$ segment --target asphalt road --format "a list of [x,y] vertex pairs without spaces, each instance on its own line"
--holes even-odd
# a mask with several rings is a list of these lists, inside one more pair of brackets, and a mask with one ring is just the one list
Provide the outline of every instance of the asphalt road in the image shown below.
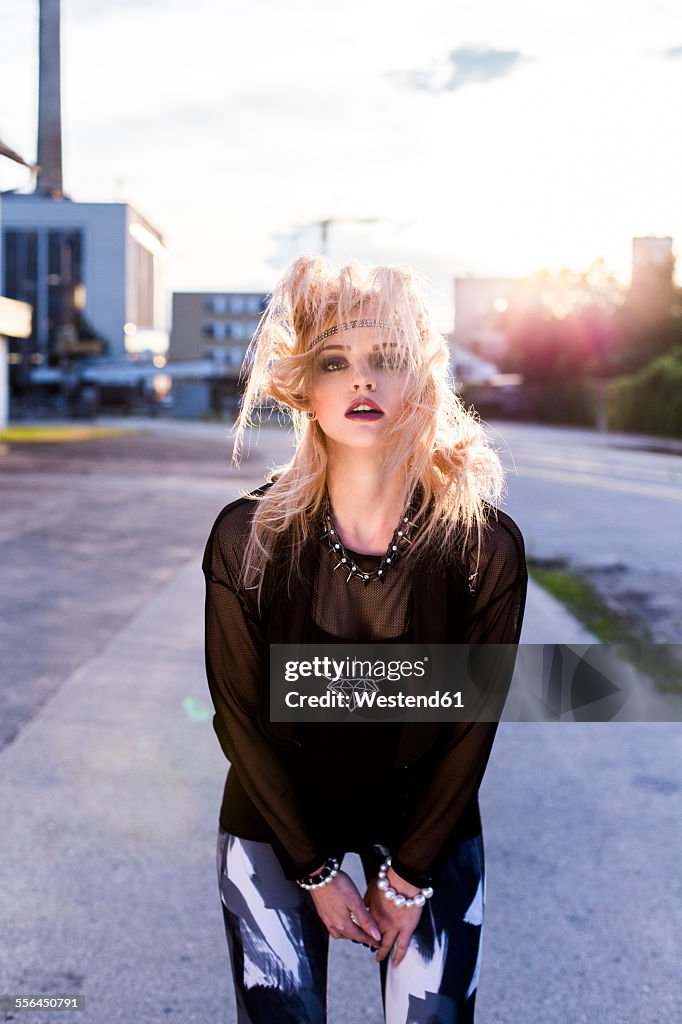
[[186,562],[199,556],[216,514],[238,488],[262,482],[265,465],[256,455],[250,459],[248,473],[237,474],[230,468],[224,431],[213,430],[199,436],[178,429],[171,434],[143,433],[70,443],[12,444],[0,456],[0,565],[0,606],[3,610],[0,631],[0,654],[3,681],[0,690],[0,747],[16,734],[18,729],[77,667],[97,653]]
[[[570,429],[499,423],[493,435],[508,470],[508,510],[522,525],[529,553],[540,559],[563,559],[587,572],[597,589],[616,610],[646,621],[656,642],[682,644],[682,443],[666,444],[662,441]],[[651,451],[644,447],[647,443],[662,450]]]

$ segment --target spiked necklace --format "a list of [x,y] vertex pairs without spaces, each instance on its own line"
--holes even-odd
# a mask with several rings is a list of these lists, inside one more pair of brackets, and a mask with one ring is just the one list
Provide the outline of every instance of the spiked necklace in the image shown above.
[[326,493],[323,514],[323,530],[320,539],[327,539],[331,553],[336,559],[334,571],[340,567],[348,572],[346,583],[354,576],[367,585],[376,578],[384,582],[386,571],[396,564],[401,554],[411,542],[407,534],[417,526],[409,519],[410,507],[401,520],[393,535],[386,552],[382,557],[379,565],[369,572],[362,570],[356,563],[343,544],[334,523],[329,495]]

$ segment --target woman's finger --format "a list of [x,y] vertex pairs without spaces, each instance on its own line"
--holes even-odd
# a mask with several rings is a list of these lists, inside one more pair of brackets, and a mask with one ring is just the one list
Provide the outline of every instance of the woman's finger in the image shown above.
[[371,914],[362,902],[358,900],[354,902],[350,910],[350,918],[354,925],[358,926],[367,935],[378,943],[381,941],[381,933],[378,926]]
[[393,966],[397,966],[404,958],[408,949],[411,935],[406,936],[401,933],[399,933],[395,946],[395,952],[392,961]]
[[375,948],[378,947],[380,940],[376,940],[368,935],[367,932],[359,928],[349,920],[348,925],[344,930],[344,937],[349,938],[362,943],[371,945]]
[[331,928],[336,933],[334,937],[349,939],[365,944],[370,944],[376,948],[380,940],[375,940],[368,935],[365,931],[357,926],[351,919],[349,914],[348,918],[343,920],[335,919],[333,923],[328,926],[331,935]]
[[389,954],[397,936],[397,930],[385,931],[375,958],[376,962],[381,962]]

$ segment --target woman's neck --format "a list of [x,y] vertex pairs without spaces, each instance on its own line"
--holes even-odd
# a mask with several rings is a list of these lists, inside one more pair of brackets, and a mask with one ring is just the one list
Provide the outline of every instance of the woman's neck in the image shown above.
[[328,466],[327,483],[335,525],[345,546],[358,553],[383,555],[397,527],[403,510],[401,506],[401,479],[382,480],[375,463],[354,461],[351,467],[346,461]]

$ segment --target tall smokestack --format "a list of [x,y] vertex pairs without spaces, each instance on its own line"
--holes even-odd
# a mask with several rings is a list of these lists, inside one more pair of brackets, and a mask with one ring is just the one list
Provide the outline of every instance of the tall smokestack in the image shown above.
[[38,164],[40,168],[36,183],[36,192],[56,199],[63,198],[62,161],[60,67],[60,0],[40,0],[39,41],[39,107],[38,130]]

